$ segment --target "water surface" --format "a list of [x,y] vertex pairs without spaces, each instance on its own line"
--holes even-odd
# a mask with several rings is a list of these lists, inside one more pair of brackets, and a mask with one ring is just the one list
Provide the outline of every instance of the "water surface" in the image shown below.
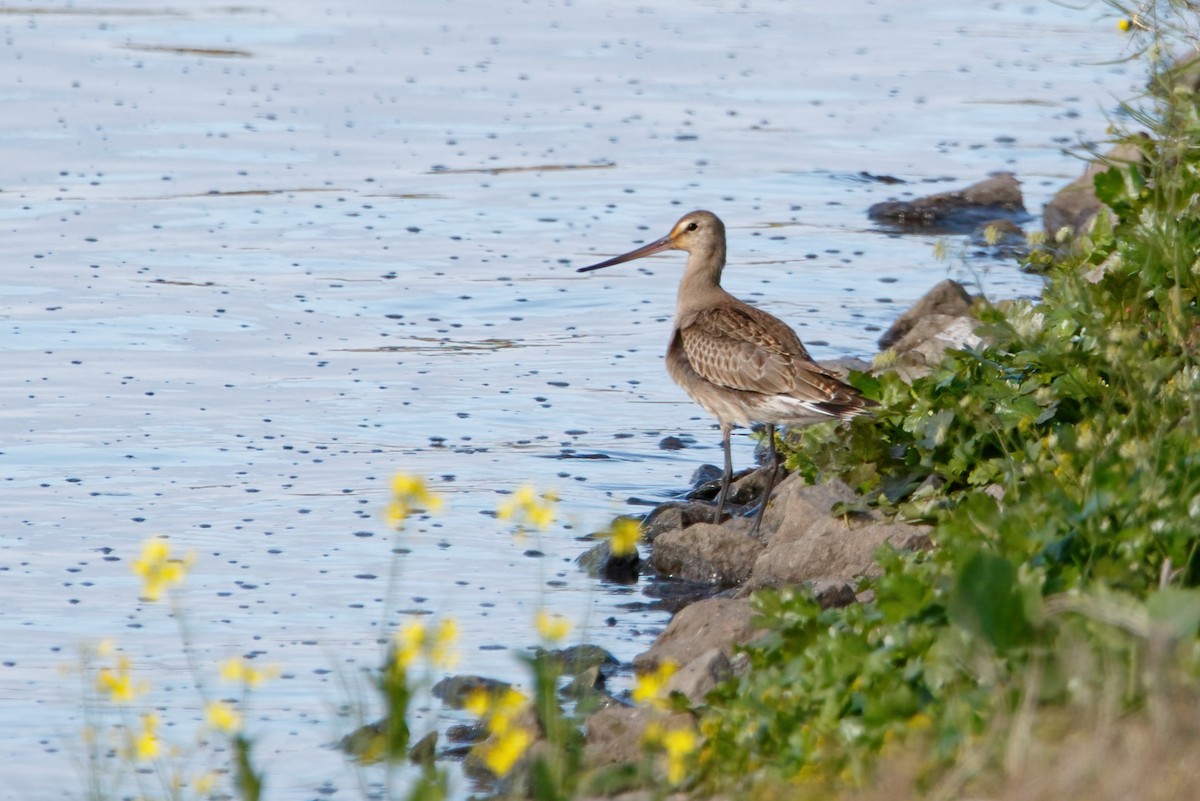
[[[521,681],[512,651],[535,642],[530,619],[543,604],[628,661],[667,621],[636,588],[599,585],[573,568],[582,534],[684,488],[697,465],[720,460],[715,426],[666,377],[661,364],[682,256],[672,254],[583,277],[573,270],[664,234],[683,211],[709,207],[728,223],[731,260],[726,287],[791,322],[819,358],[871,355],[881,328],[948,272],[999,298],[1036,294],[1039,282],[1002,261],[936,262],[930,236],[891,237],[868,224],[864,209],[878,200],[963,186],[1001,168],[1018,173],[1032,212],[1081,168],[1063,149],[1102,138],[1115,98],[1127,97],[1139,76],[1117,64],[1123,43],[1100,6],[1076,12],[1053,3],[776,2],[487,2],[294,4],[270,0],[250,6],[73,3],[1,8],[0,224],[4,248],[0,431],[2,650],[0,665],[0,785],[4,799],[81,798],[71,770],[83,721],[76,680],[58,672],[80,643],[111,636],[155,689],[168,735],[187,743],[198,710],[166,606],[139,604],[130,565],[144,539],[161,534],[197,560],[182,597],[202,664],[244,653],[285,672],[257,697],[251,722],[274,799],[359,796],[357,781],[329,744],[349,727],[333,713],[344,697],[340,677],[378,663],[381,623],[423,612],[455,616],[464,632],[461,670]],[[445,512],[411,526],[398,598],[383,610],[391,538],[379,515],[395,471],[425,474],[448,501]],[[527,482],[561,494],[564,521],[536,542],[517,539],[491,516],[503,493]],[[753,442],[739,436],[735,461],[748,464]],[[668,434],[693,443],[681,451],[659,449]],[[862,177],[863,172],[903,179],[897,186]]]

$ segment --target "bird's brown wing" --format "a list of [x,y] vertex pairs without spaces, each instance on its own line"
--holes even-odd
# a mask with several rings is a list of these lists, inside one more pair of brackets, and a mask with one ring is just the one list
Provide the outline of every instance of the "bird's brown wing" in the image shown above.
[[693,369],[707,381],[736,389],[769,394],[782,394],[819,402],[848,403],[858,396],[858,392],[840,381],[837,376],[814,363],[797,336],[788,326],[765,312],[752,307],[719,306],[698,312],[681,326],[680,335],[684,351]]

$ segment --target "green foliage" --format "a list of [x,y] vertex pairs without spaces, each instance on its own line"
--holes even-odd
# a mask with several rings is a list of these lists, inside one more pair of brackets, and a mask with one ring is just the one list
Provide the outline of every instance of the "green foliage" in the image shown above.
[[[866,780],[877,756],[892,744],[920,737],[927,746],[926,775],[936,776],[1024,703],[1058,704],[1102,680],[1094,660],[1080,668],[1080,648],[1125,677],[1119,701],[1127,709],[1142,703],[1148,690],[1138,675],[1149,642],[1195,641],[1200,622],[1200,413],[1200,108],[1195,91],[1172,91],[1170,102],[1138,117],[1153,124],[1151,137],[1130,137],[1144,155],[1141,164],[1115,166],[1096,177],[1097,196],[1113,211],[1050,268],[1041,303],[1015,302],[983,313],[986,348],[953,352],[928,376],[906,383],[894,374],[853,379],[880,407],[870,418],[809,428],[788,446],[787,465],[812,481],[840,477],[882,510],[933,525],[934,549],[926,554],[881,554],[882,574],[862,583],[873,599],[842,609],[823,610],[801,590],[760,592],[755,599],[766,635],[749,649],[750,672],[717,690],[704,722],[706,782],[718,790],[734,775],[815,787]],[[1046,681],[1034,690],[1024,684],[1034,666]]]

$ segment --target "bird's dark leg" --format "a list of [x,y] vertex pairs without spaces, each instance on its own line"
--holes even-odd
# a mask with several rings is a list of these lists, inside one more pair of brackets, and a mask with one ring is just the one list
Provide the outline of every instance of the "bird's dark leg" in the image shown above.
[[768,448],[768,458],[767,462],[768,472],[765,490],[762,496],[762,500],[749,535],[752,537],[757,535],[774,486],[778,470],[778,460],[775,445],[775,425],[767,423],[766,428],[766,437]]
[[724,457],[724,471],[713,523],[720,524],[729,492],[732,475],[732,463],[730,439],[732,425],[721,421],[720,426],[722,434]]

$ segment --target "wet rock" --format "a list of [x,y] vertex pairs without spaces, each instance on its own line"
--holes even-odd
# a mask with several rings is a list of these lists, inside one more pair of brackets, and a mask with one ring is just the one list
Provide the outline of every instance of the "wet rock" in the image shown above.
[[1125,165],[1142,162],[1143,156],[1141,150],[1135,143],[1121,143],[1112,148],[1104,155],[1090,162],[1081,177],[1061,189],[1043,209],[1043,225],[1048,241],[1062,243],[1089,232],[1096,217],[1107,208],[1095,195],[1095,177],[1115,165]]
[[890,200],[872,205],[867,212],[871,219],[905,230],[935,231],[947,233],[968,233],[982,221],[997,218],[1020,222],[1029,218],[1025,210],[1019,181],[1011,173],[1001,172],[964,189],[935,194],[909,201]]
[[973,301],[972,297],[960,283],[951,279],[946,279],[937,284],[900,316],[880,338],[878,344],[881,349],[892,347],[914,328],[917,322],[930,316],[960,317],[970,315]]
[[613,554],[610,540],[605,538],[577,557],[575,561],[590,577],[603,579],[618,584],[635,584],[639,578],[642,561],[636,549],[633,553],[618,556]]
[[719,480],[723,474],[722,468],[711,464],[703,464],[694,471],[691,477],[690,484],[694,490],[702,485],[715,480]]
[[589,698],[600,694],[605,684],[605,679],[598,666],[593,666],[574,675],[573,679],[562,689],[562,694],[567,697],[576,699]]
[[428,765],[432,764],[437,755],[438,732],[432,731],[417,741],[411,748],[409,752],[409,760],[415,764],[422,765]]
[[715,649],[721,652],[727,660],[731,658],[734,645],[747,642],[755,636],[752,620],[754,614],[748,599],[712,598],[697,602],[679,611],[649,649],[634,659],[634,666],[641,671],[655,670],[664,662],[671,662],[679,666],[685,666]]
[[677,579],[666,581],[658,581],[650,582],[643,591],[645,596],[655,600],[648,607],[674,614],[690,605],[727,592],[720,587],[707,582],[696,582]]
[[446,728],[446,738],[448,742],[455,744],[464,744],[468,745],[484,741],[487,735],[487,727],[482,721],[469,724],[453,724]]
[[436,683],[431,690],[432,694],[452,708],[459,709],[463,708],[468,695],[477,690],[484,690],[490,692],[496,692],[506,690],[512,687],[509,683],[490,678],[474,675],[458,675],[444,678]]
[[685,443],[681,438],[674,436],[666,436],[658,444],[659,449],[664,450],[680,450],[686,447]]
[[547,659],[552,660],[561,672],[568,675],[575,675],[591,668],[612,667],[619,665],[619,661],[609,652],[600,646],[588,644],[581,644],[551,651],[542,652]]
[[684,502],[673,502],[661,505],[652,511],[643,524],[643,539],[652,543],[664,532],[686,528],[700,522],[712,522],[716,508],[711,504],[701,501],[686,501]]
[[[704,500],[715,501],[719,495],[720,486],[723,472],[718,470],[717,474],[711,479],[695,486],[685,497],[690,500]],[[734,472],[731,479],[731,499],[735,487],[747,476],[760,468],[750,467]]]
[[[798,476],[793,476],[781,486],[764,518],[764,529],[771,522],[769,543],[756,561],[747,589],[784,586],[824,580],[838,584],[855,584],[857,578],[877,571],[873,555],[885,542],[901,550],[915,550],[929,547],[928,528],[890,521],[875,512],[835,516],[830,515],[833,503],[847,495],[854,497],[847,486],[834,483],[812,487],[804,485]],[[840,602],[848,597],[844,590],[826,588],[829,603]]]
[[[391,739],[386,718],[359,727],[339,740],[336,747],[362,764],[371,764],[387,759]],[[436,757],[438,736],[435,730],[419,740],[411,746],[407,754],[409,761],[418,764],[431,764]]]
[[971,234],[971,244],[979,248],[986,248],[991,257],[1020,258],[1027,254],[1029,249],[1026,234],[1020,226],[1010,220],[1004,219],[995,219],[980,223]]
[[709,583],[724,587],[730,587],[741,583],[748,578],[757,557],[763,547],[760,541],[747,536],[750,525],[749,519],[735,518],[719,526],[708,523],[698,523],[685,529],[666,532],[656,538],[650,563],[659,575]]

